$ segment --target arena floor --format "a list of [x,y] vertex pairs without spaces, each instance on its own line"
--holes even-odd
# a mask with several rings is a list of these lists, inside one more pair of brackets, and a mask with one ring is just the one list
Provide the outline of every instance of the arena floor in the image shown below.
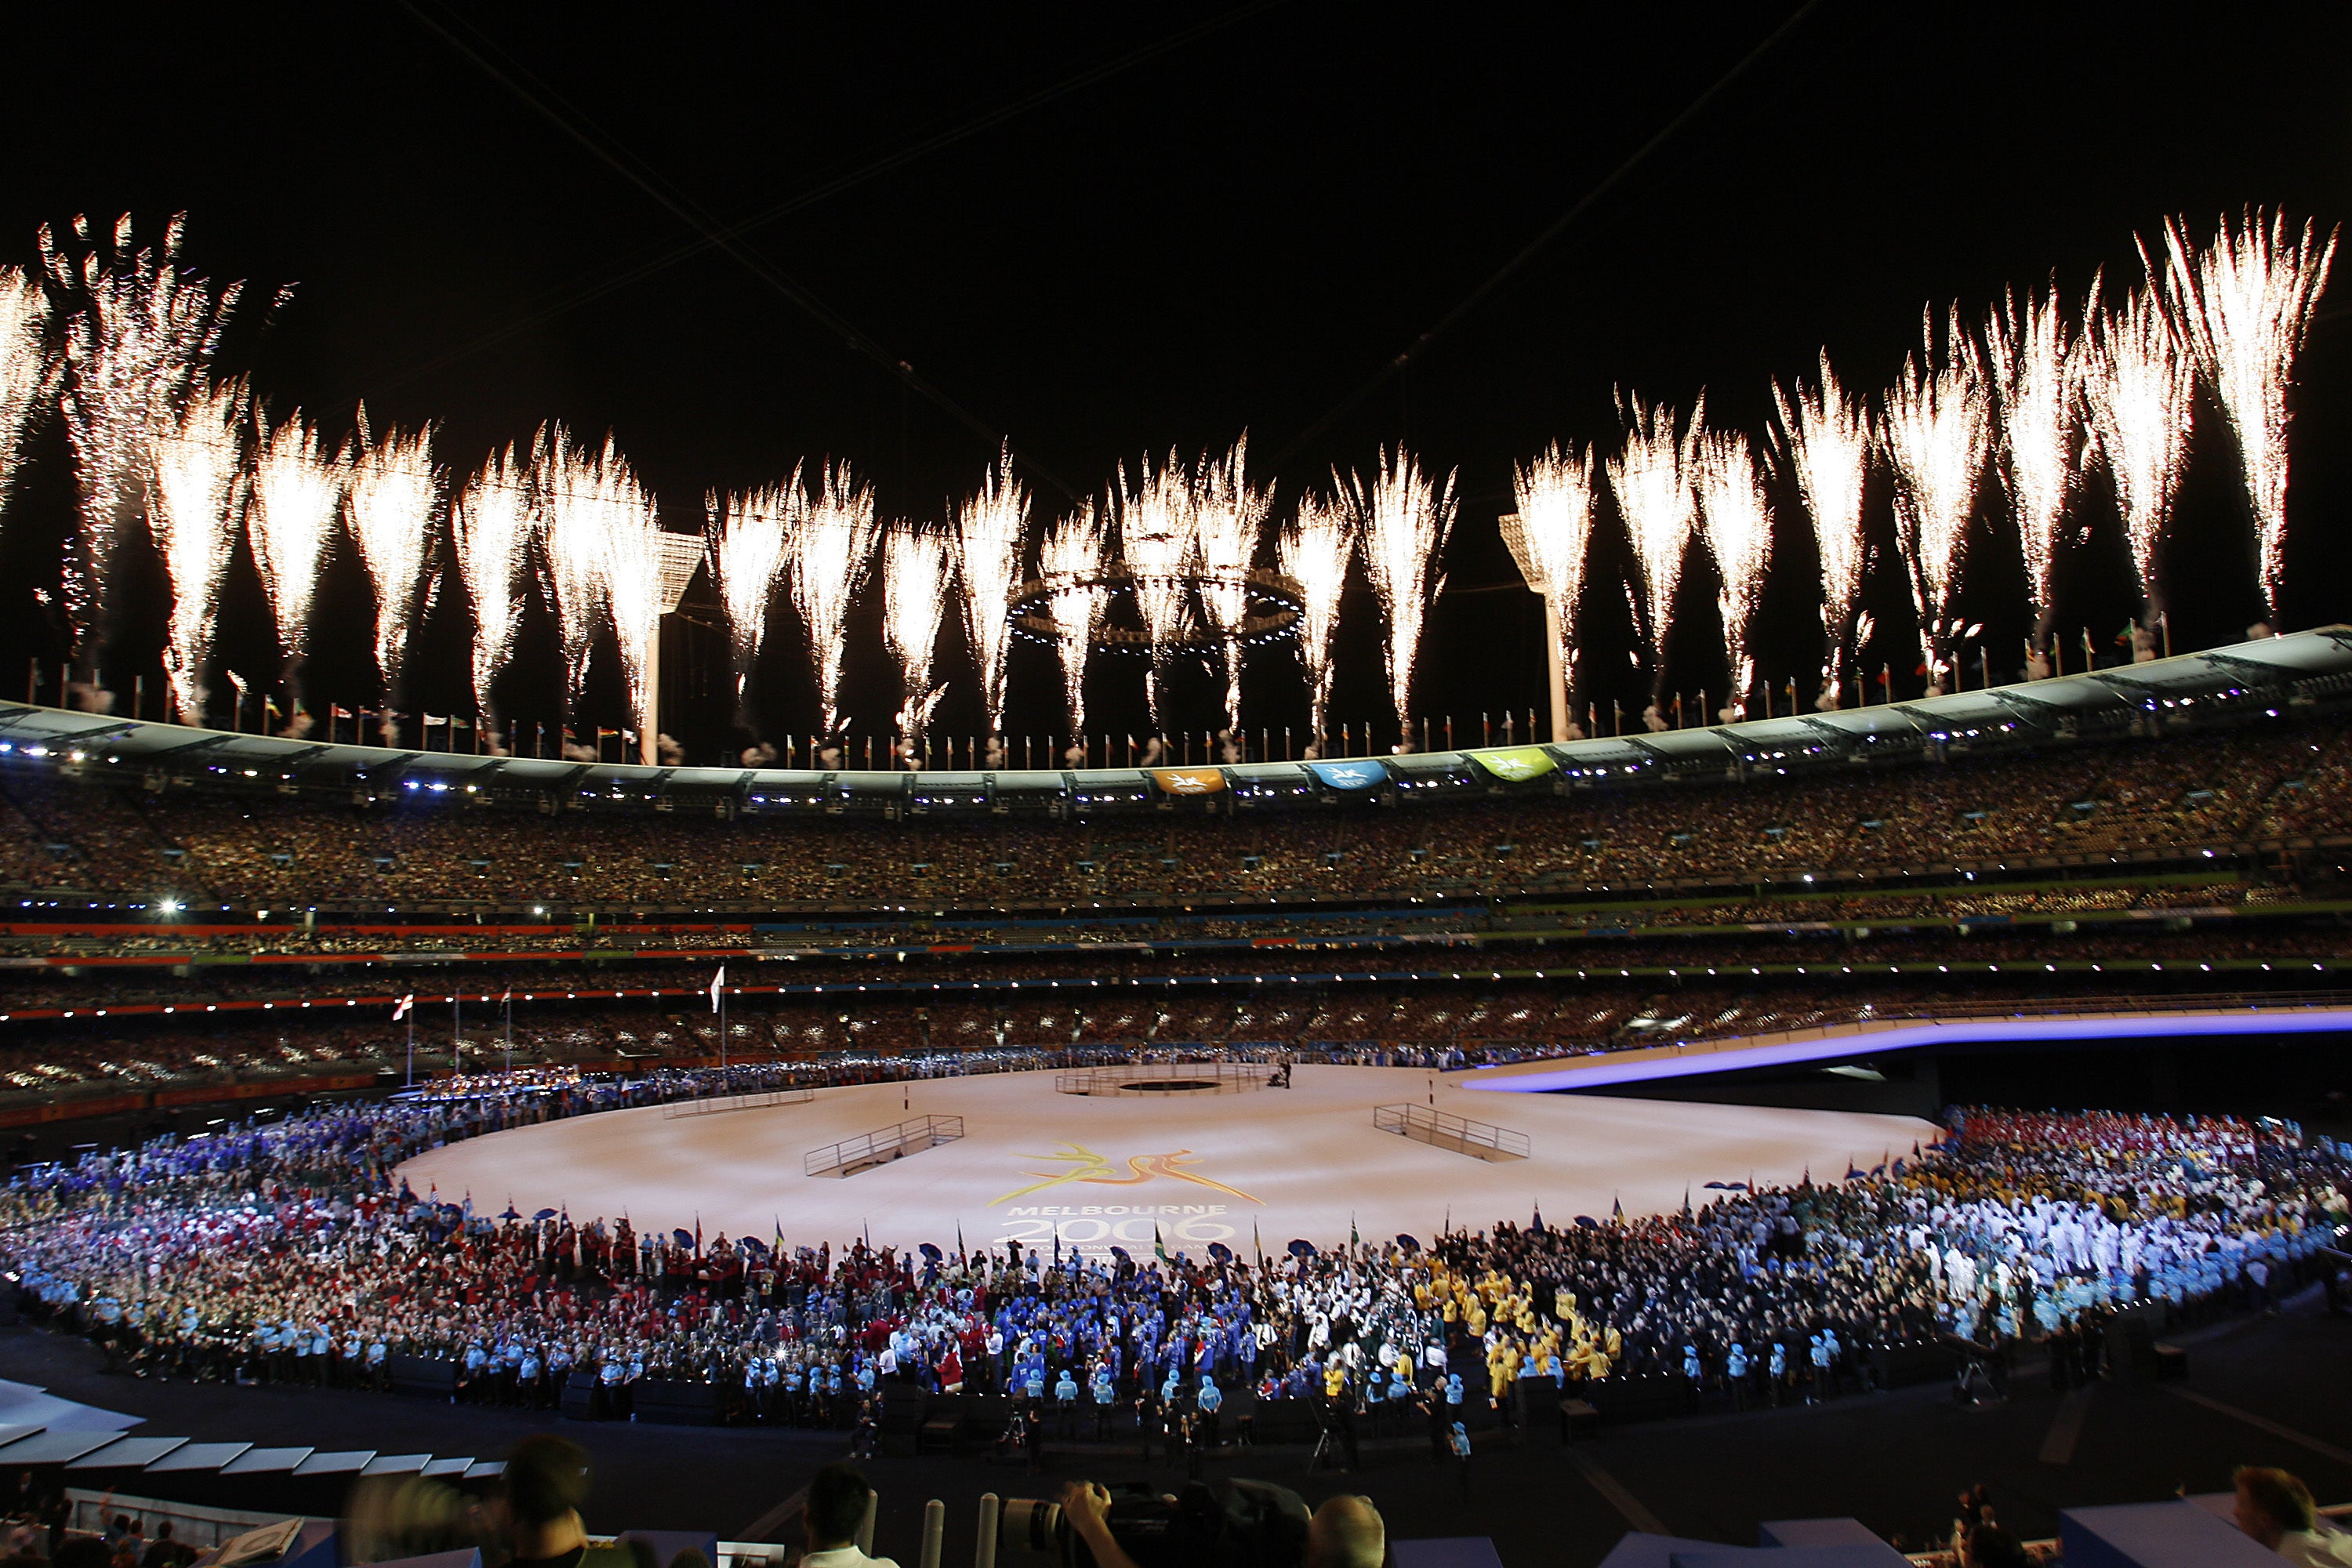
[[[703,1226],[705,1237],[782,1234],[794,1246],[870,1235],[877,1245],[1020,1243],[1149,1253],[1157,1223],[1171,1254],[1223,1240],[1246,1255],[1255,1234],[1271,1252],[1295,1237],[1344,1243],[1352,1223],[1367,1239],[1409,1233],[1426,1240],[1447,1221],[1479,1227],[1503,1217],[1525,1224],[1538,1205],[1549,1225],[1608,1215],[1617,1201],[1631,1216],[1706,1201],[1706,1182],[1837,1177],[1931,1136],[1929,1123],[1897,1116],[1591,1098],[1469,1092],[1419,1069],[1299,1066],[1293,1089],[1191,1097],[1090,1098],[1056,1092],[1051,1071],[827,1089],[807,1103],[683,1117],[656,1107],[605,1113],[493,1134],[418,1155],[402,1169],[416,1192],[472,1197],[478,1213],[564,1206],[576,1220],[626,1215],[638,1229]],[[1528,1137],[1528,1156],[1490,1162],[1374,1130],[1373,1108],[1409,1101],[1430,1105],[1440,1111],[1497,1122]],[[962,1117],[964,1137],[847,1177],[803,1174],[807,1152],[923,1115]]]

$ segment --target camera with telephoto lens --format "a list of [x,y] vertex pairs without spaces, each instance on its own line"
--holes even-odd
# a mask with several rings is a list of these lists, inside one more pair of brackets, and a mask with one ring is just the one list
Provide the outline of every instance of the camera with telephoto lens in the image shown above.
[[[1193,1480],[1173,1498],[1160,1494],[1144,1482],[1113,1487],[1105,1523],[1118,1546],[1141,1568],[1296,1568],[1304,1561],[1309,1511],[1300,1495],[1284,1487],[1249,1479],[1234,1479],[1212,1485]],[[1094,1555],[1055,1501],[1016,1498],[1004,1500],[999,1521],[999,1562],[1058,1565],[1062,1568],[1095,1568]]]

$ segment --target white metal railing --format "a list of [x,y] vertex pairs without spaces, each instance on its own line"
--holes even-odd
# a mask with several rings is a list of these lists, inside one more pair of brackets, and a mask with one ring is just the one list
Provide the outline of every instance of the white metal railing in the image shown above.
[[1420,1105],[1398,1104],[1376,1107],[1372,1114],[1375,1129],[1486,1160],[1528,1158],[1532,1146],[1527,1134]]
[[849,1175],[964,1136],[963,1119],[960,1116],[923,1116],[809,1152],[804,1157],[805,1175]]
[[1244,1062],[1159,1062],[1066,1070],[1056,1075],[1055,1086],[1057,1092],[1086,1096],[1129,1095],[1152,1097],[1183,1094],[1223,1094],[1247,1092],[1265,1088],[1275,1069],[1267,1064]]
[[814,1100],[814,1091],[806,1087],[740,1093],[666,1102],[663,1108],[663,1119],[668,1119],[808,1103]]

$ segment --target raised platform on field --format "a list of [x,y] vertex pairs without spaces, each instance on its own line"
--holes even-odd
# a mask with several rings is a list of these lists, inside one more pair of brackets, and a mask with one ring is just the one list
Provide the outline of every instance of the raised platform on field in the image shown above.
[[929,1115],[901,1122],[809,1152],[804,1157],[804,1175],[848,1177],[964,1137],[964,1125],[962,1117]]
[[1374,1129],[1486,1161],[1526,1159],[1532,1149],[1528,1134],[1415,1104],[1391,1104],[1373,1108]]
[[1275,1069],[1265,1064],[1243,1062],[1215,1062],[1208,1063],[1163,1063],[1105,1067],[1058,1072],[1054,1084],[1058,1093],[1085,1096],[1122,1096],[1154,1099],[1179,1096],[1244,1093],[1265,1089]]

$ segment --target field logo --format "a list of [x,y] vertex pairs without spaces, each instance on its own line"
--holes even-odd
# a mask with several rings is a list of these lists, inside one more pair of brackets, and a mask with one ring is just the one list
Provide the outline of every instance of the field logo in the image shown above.
[[1057,1172],[1024,1172],[1041,1180],[992,1201],[992,1208],[1043,1190],[1074,1183],[1096,1184],[1135,1185],[1163,1177],[1209,1187],[1256,1205],[1263,1201],[1210,1178],[1179,1167],[1198,1163],[1190,1150],[1132,1156],[1126,1162],[1129,1173],[1119,1174],[1109,1158],[1076,1143],[1061,1143],[1062,1153],[1021,1157],[1066,1167]]

